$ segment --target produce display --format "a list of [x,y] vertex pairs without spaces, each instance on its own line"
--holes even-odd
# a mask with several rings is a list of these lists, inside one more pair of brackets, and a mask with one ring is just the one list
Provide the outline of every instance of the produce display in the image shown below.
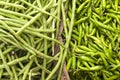
[[[120,1],[118,0],[77,0],[76,3],[75,15],[74,20],[74,24],[72,32],[72,35],[70,43],[69,52],[69,56],[67,56],[67,70],[68,70],[70,74],[71,80],[120,80]],[[72,10],[72,5],[69,5],[68,16],[69,20],[71,20]]]
[[[60,14],[59,10],[60,6],[60,0],[59,2],[55,0],[0,0],[0,80],[49,80],[56,79],[57,74],[56,76],[55,74],[59,66],[62,59],[61,60],[60,54],[56,55],[54,53],[54,44],[58,44],[62,46],[63,46],[55,37],[58,32],[60,19],[59,18]],[[56,65],[53,63],[57,62]],[[56,35],[55,33],[56,31]]]
[[0,80],[120,80],[120,0],[0,0]]

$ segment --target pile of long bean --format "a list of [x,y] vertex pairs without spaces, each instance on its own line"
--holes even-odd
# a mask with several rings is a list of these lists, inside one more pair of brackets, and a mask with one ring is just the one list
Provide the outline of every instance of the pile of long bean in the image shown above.
[[[118,0],[76,0],[75,6],[76,4],[76,6],[74,14],[74,23],[72,31],[70,45],[68,49],[67,62],[67,70],[68,70],[70,74],[71,80],[119,80],[120,78],[120,1]],[[73,8],[72,4],[74,3],[69,2],[68,11],[68,17],[66,20],[66,25],[68,25],[68,27],[64,30],[64,34],[63,35],[65,39],[67,34],[67,33],[65,30],[69,30],[70,28],[71,21],[73,20]]]
[[[67,67],[66,67],[69,73],[71,80],[120,80],[120,4],[119,0],[71,0],[73,1],[67,0],[0,0],[0,80],[40,80],[60,80],[62,73],[65,62],[66,60]],[[55,48],[56,44],[59,46],[57,50]],[[61,32],[63,38],[61,38]]]
[[59,44],[61,46],[60,51],[63,47],[63,45],[56,38],[58,34],[60,22],[60,13],[61,4],[65,3],[65,0],[64,1],[58,0],[0,0],[0,80],[48,80],[56,80],[56,79],[58,75],[54,73],[57,72],[60,65],[62,59],[62,55],[61,52],[55,55],[54,52],[54,46],[55,44]]

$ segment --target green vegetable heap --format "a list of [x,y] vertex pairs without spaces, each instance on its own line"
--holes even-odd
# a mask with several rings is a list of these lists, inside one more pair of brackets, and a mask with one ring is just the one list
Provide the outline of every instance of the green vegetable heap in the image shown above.
[[[120,78],[120,1],[118,0],[76,0],[76,7],[75,11],[74,24],[72,32],[72,37],[70,43],[69,52],[69,56],[67,56],[67,71],[68,69],[71,77],[71,80],[119,80]],[[68,16],[68,23],[70,19],[71,20],[72,11],[72,7],[70,3],[69,5]]]
[[64,2],[62,2],[54,0],[0,0],[0,80],[48,80],[55,79],[58,75],[54,73],[56,73],[60,64],[62,56],[62,54],[60,58],[60,54],[55,55],[54,50],[54,45],[57,44],[64,46],[56,39],[55,39],[58,32],[60,20],[60,4]]
[[71,80],[120,80],[120,0],[0,0],[0,80],[58,80],[69,80],[69,76]]

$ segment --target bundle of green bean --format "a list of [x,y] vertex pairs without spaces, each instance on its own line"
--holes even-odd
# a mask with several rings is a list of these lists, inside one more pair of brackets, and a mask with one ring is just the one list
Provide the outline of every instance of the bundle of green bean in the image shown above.
[[[54,44],[58,44],[62,46],[64,46],[56,39],[55,38],[57,34],[58,36],[58,32],[60,21],[60,8],[61,4],[65,3],[65,0],[64,1],[58,0],[0,0],[0,80],[48,80],[52,80],[52,79],[56,80],[56,76],[59,76],[55,74],[55,73],[59,67],[62,59],[62,55],[59,53],[53,57],[51,56],[54,56]],[[55,60],[56,64],[57,65],[53,65]]]
[[[70,74],[71,80],[119,80],[120,78],[120,1],[116,0],[76,0],[76,4],[74,21],[74,25],[72,31],[71,39],[67,59],[67,68]],[[72,3],[69,3],[68,18],[66,23],[69,25],[70,24],[70,20],[72,20],[72,15],[73,13],[72,6],[73,8]],[[63,33],[64,37],[66,37],[66,33]],[[69,28],[70,27],[66,28],[69,29]]]

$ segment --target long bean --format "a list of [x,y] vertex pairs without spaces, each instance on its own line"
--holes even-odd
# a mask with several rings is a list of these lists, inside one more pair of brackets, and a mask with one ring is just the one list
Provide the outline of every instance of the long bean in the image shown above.
[[0,5],[5,5],[15,7],[21,9],[25,9],[25,7],[21,5],[14,4],[5,2],[4,1],[0,1]]
[[[71,79],[74,80],[104,80],[102,79],[108,80],[119,79],[120,71],[120,63],[119,59],[120,53],[120,40],[119,36],[120,32],[120,5],[119,0],[113,0],[115,1],[109,0],[72,0],[72,2],[68,0],[46,0],[48,1],[42,0],[1,0],[0,3],[0,60],[0,79],[21,80],[35,80],[33,79],[42,80],[48,80],[52,79],[59,80],[64,77],[65,79],[69,79],[65,70],[66,69],[64,65],[67,64],[67,70]],[[55,74],[58,73],[59,75]]]
[[[73,5],[72,10],[72,14],[70,28],[68,29],[70,29],[68,34],[68,38],[65,45],[66,47],[67,48],[68,48],[70,41],[71,37],[74,24],[75,13],[76,5],[76,0],[73,0],[72,4],[73,2],[72,7]],[[59,72],[60,76],[59,75],[58,80],[60,80],[60,78],[62,70],[63,65],[67,54],[67,49],[65,49],[62,62],[61,61],[60,73]]]
[[[45,80],[47,76],[48,78],[55,77],[53,74],[57,71],[60,65],[62,58],[59,53],[57,55],[53,56],[50,54],[54,54],[51,51],[51,46],[54,50],[54,45],[57,44],[62,46],[61,49],[64,47],[59,41],[55,39],[56,34],[55,36],[56,31],[58,31],[59,27],[60,18],[61,12],[61,4],[63,4],[63,14],[64,12],[64,3],[67,1],[60,1],[62,0],[56,1],[52,0],[47,2],[43,1],[35,0],[36,1],[28,0],[29,1],[19,0],[17,1],[13,0],[11,2],[10,0],[2,1],[4,0],[0,1],[0,15],[1,13],[0,20],[0,37],[1,35],[0,42],[1,46],[0,48],[2,52],[3,50],[3,55],[7,55],[6,59],[8,60],[3,62],[9,67],[7,67],[1,63],[0,67],[1,71],[1,80],[3,77],[8,78],[13,78],[17,80],[21,80],[30,79],[30,80],[38,78],[37,79],[43,78],[41,79],[44,80]],[[8,70],[9,70],[9,68],[13,69],[11,71],[11,75],[14,74],[13,77],[12,77],[9,75],[10,71],[6,71],[9,73],[4,72],[4,68]],[[51,64],[53,64],[55,60],[56,60],[56,63],[59,58],[59,60],[55,68],[52,68]],[[34,72],[36,73],[32,73],[28,72],[31,71],[31,67],[33,69],[39,69]],[[56,23],[58,23],[58,27],[56,30]],[[51,35],[54,35],[52,38],[51,39]],[[29,78],[26,76],[30,75]],[[30,63],[29,67],[28,64],[28,63]],[[38,76],[40,77],[36,77],[36,75]],[[44,42],[44,44],[41,43]],[[42,61],[43,63],[43,64],[41,63]],[[1,45],[4,44],[6,45]],[[45,55],[46,57],[43,56]],[[12,61],[11,59],[12,56]],[[35,67],[38,66],[37,68]],[[18,73],[20,74],[15,74]],[[35,64],[34,62],[35,60]],[[22,68],[22,72],[21,70]]]

